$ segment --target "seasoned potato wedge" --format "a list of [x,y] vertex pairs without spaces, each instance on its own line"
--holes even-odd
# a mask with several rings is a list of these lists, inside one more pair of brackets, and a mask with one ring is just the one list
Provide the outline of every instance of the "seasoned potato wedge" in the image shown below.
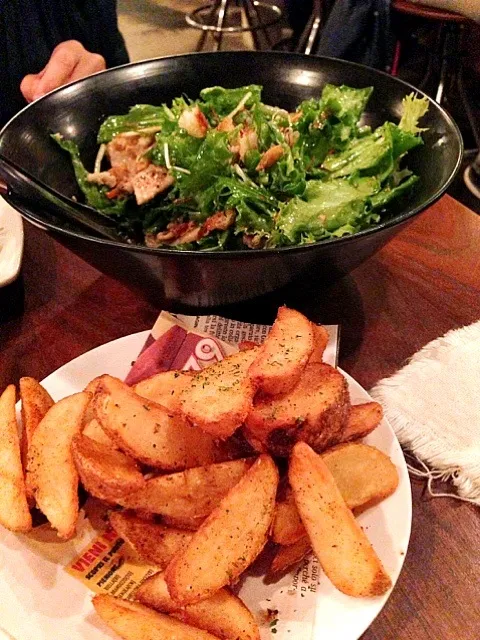
[[238,344],[239,351],[245,351],[253,349],[259,346],[261,346],[260,345],[253,341],[248,340],[244,340],[239,343]]
[[171,599],[163,573],[159,573],[147,579],[140,587],[136,593],[136,599],[143,604],[164,613],[169,613],[184,622],[205,630],[214,634],[223,640],[260,640],[260,635],[258,627],[252,614],[239,598],[234,595],[227,589],[221,589],[208,598],[196,604],[189,605],[181,609]]
[[121,452],[90,438],[83,433],[75,436],[72,441],[72,455],[81,481],[86,490],[95,497],[108,502],[117,503],[132,492],[138,491],[145,487],[146,482],[135,461]]
[[302,372],[314,348],[314,336],[313,325],[307,318],[297,311],[284,307],[280,307],[274,324],[262,346],[255,361],[251,366],[249,374],[257,388],[267,394],[274,395],[283,394],[292,390],[298,382]]
[[117,534],[127,542],[144,562],[156,566],[160,569],[164,570],[176,553],[185,547],[193,536],[192,532],[178,529],[168,528],[163,525],[144,520],[132,514],[123,512],[110,512],[109,517],[110,524]]
[[329,335],[326,329],[323,325],[318,325],[312,322],[312,326],[314,337],[314,348],[308,362],[311,363],[321,363],[323,360],[323,356],[329,340]]
[[290,489],[287,489],[284,501],[277,501],[275,509],[275,513],[272,525],[271,536],[273,542],[282,545],[291,545],[295,543],[301,538],[306,536],[306,532],[297,509],[293,495]]
[[[392,494],[398,486],[398,472],[388,456],[374,447],[359,443],[346,443],[324,452],[321,456],[333,477],[347,506],[357,514],[380,502]],[[291,489],[287,489],[285,500],[277,502],[271,536],[274,542],[284,545],[290,545],[306,535],[306,531],[301,521]]]
[[350,403],[347,382],[339,371],[327,364],[317,363],[309,364],[304,369],[297,385],[291,392],[282,395],[270,396],[259,394],[255,397],[253,407],[248,416],[243,431],[250,443],[260,451],[267,451],[274,455],[282,457],[289,455],[293,446],[296,441],[305,441],[317,451],[321,451],[338,442],[342,436],[350,409]]
[[381,595],[391,587],[391,581],[362,529],[345,503],[332,475],[320,456],[313,451],[306,443],[300,442],[295,445],[292,453],[289,470],[289,481],[302,519],[314,551],[317,556],[324,571],[334,585],[345,594],[357,597]]
[[171,414],[163,407],[134,393],[130,388],[119,380],[110,376],[104,376],[95,398],[95,414],[103,429],[119,448],[139,461],[154,467],[172,471],[214,462],[216,450],[213,438],[190,424],[180,416]]
[[321,454],[322,459],[332,475],[347,506],[357,513],[377,504],[392,494],[396,490],[399,480],[397,469],[388,456],[374,447],[361,443],[345,443]]
[[[49,394],[38,381],[30,377],[21,377],[19,383],[19,388],[21,403],[21,415],[23,428],[20,443],[21,453],[23,468],[26,469],[28,460],[28,452],[33,434],[38,425],[54,402]],[[28,502],[33,502],[33,494],[28,474],[25,474],[25,479]]]
[[140,604],[117,598],[104,594],[99,594],[94,597],[92,602],[97,613],[104,622],[124,640],[218,640],[218,637],[207,632],[188,625],[167,615],[159,613]]
[[251,349],[233,354],[220,361],[207,367],[193,377],[181,394],[181,409],[185,416],[196,426],[218,438],[224,439],[230,436],[237,428],[241,426],[251,408],[255,387],[248,373],[250,367],[260,349],[256,347]]
[[289,545],[280,546],[273,559],[269,572],[271,575],[284,573],[299,562],[312,551],[311,543],[306,535],[293,544]]
[[208,516],[190,517],[176,517],[172,516],[162,515],[162,521],[165,526],[187,531],[195,531],[199,528],[206,518]]
[[180,405],[179,397],[182,391],[189,383],[192,376],[191,372],[179,371],[165,371],[152,376],[136,384],[133,389],[138,395],[160,404],[167,409],[175,413],[179,411]]
[[120,502],[122,506],[180,519],[203,518],[211,513],[214,508],[218,506],[223,497],[239,482],[253,463],[253,459],[244,459],[188,469],[182,472],[154,477],[146,481],[146,485],[142,489],[127,496]]
[[363,438],[373,431],[380,423],[383,417],[383,410],[380,404],[376,402],[371,402],[352,406],[347,419],[347,424],[340,442],[347,442]]
[[74,437],[81,430],[83,415],[90,398],[89,393],[81,392],[62,399],[51,407],[42,420],[33,434],[29,454],[28,468],[37,505],[61,537],[67,539],[74,535],[78,514],[78,473],[73,459],[71,443]]
[[32,528],[32,521],[28,506],[21,456],[15,406],[16,398],[15,385],[9,385],[0,396],[0,524],[13,531],[27,532]]
[[85,424],[82,430],[82,434],[97,442],[113,449],[117,448],[114,444],[109,436],[105,432],[96,418],[93,418]]
[[167,569],[165,575],[169,591],[174,601],[180,606],[192,604],[210,596],[224,586],[233,583],[242,572],[252,563],[264,547],[273,517],[278,480],[278,471],[271,457],[262,454],[233,489],[228,493],[195,534],[187,547],[174,557]]

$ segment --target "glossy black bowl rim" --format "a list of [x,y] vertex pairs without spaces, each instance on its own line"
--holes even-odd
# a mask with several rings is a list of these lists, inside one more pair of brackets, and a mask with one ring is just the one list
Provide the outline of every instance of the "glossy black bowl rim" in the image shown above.
[[[428,200],[414,208],[365,230],[336,238],[330,238],[313,243],[273,248],[211,251],[183,250],[164,248],[152,248],[136,244],[123,243],[93,236],[77,231],[70,230],[43,220],[30,212],[26,213],[15,201],[4,195],[5,199],[28,220],[42,228],[75,238],[145,254],[174,257],[186,256],[195,256],[200,259],[225,259],[234,257],[278,255],[295,253],[325,246],[341,246],[356,239],[364,238],[379,232],[401,224],[433,205],[447,190],[456,176],[461,166],[464,150],[463,138],[456,122],[442,106],[422,90],[409,83],[387,73],[367,66],[337,58],[276,51],[221,51],[219,52],[196,52],[157,57],[134,62],[97,72],[95,76],[111,73],[122,68],[139,66],[166,59],[198,57],[229,57],[236,55],[251,57],[268,57],[282,59],[309,59],[333,61],[347,67],[365,69],[386,77],[402,85],[407,89],[424,97],[438,108],[444,119],[455,132],[459,143],[459,153],[453,170],[445,183]],[[58,88],[40,99],[61,91],[68,87],[86,82],[92,75]],[[0,138],[11,122],[32,106],[27,105],[7,122],[0,131]]]

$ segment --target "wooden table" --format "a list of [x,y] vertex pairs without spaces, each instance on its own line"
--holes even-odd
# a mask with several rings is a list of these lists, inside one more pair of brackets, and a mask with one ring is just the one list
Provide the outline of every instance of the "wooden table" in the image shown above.
[[[220,311],[233,317],[270,322],[279,303],[285,302],[307,313],[313,320],[342,324],[340,365],[368,390],[378,379],[393,373],[424,344],[449,330],[480,319],[480,218],[446,195],[442,200],[418,218],[378,254],[341,281],[321,291],[305,286],[281,292],[264,300]],[[104,276],[40,231],[26,224],[26,245],[22,280],[0,291],[0,388],[24,375],[42,378],[77,355],[110,340],[150,327],[159,311],[117,282]],[[364,635],[362,640],[478,640],[480,636],[480,523],[478,508],[449,499],[431,499],[424,494],[422,482],[413,480],[413,527],[410,545],[404,568],[396,587],[384,610]]]

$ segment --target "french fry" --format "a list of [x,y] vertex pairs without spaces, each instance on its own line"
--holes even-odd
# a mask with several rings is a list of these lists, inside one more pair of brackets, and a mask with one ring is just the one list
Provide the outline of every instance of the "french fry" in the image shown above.
[[[20,443],[22,462],[23,468],[27,469],[28,452],[33,434],[38,425],[42,419],[54,402],[48,392],[42,387],[40,383],[33,378],[29,377],[21,377],[19,383],[19,388],[21,403],[21,415],[23,428]],[[33,494],[28,475],[29,474],[25,474],[25,480],[28,503],[33,503]]]
[[109,517],[110,524],[117,534],[127,542],[144,562],[156,566],[163,571],[177,552],[184,548],[192,538],[193,533],[184,530],[169,528],[163,525],[144,520],[132,514],[121,512],[110,512]]
[[24,532],[29,531],[32,527],[32,521],[28,506],[21,456],[15,406],[16,392],[14,385],[9,385],[0,396],[0,524],[13,531]]
[[104,501],[115,503],[131,493],[145,488],[146,482],[135,461],[121,452],[94,440],[82,433],[75,436],[72,441],[72,451],[73,459],[81,481],[86,490],[92,495]]
[[123,498],[119,503],[126,508],[144,511],[179,519],[196,519],[203,518],[210,514],[225,496],[241,479],[253,463],[253,459],[243,459],[188,469],[182,472],[154,477],[146,481],[146,485],[141,490],[131,493]]
[[74,463],[71,444],[74,436],[81,431],[83,414],[90,399],[89,393],[81,392],[62,399],[51,407],[38,426],[33,435],[29,452],[28,471],[31,475],[31,479],[37,505],[61,537],[67,539],[74,535],[78,514],[78,474]]
[[282,574],[302,560],[312,551],[311,543],[306,535],[293,544],[280,546],[275,555],[272,561],[269,572],[270,575]]
[[215,462],[216,448],[212,437],[193,426],[180,416],[171,414],[163,407],[134,393],[130,388],[119,380],[110,376],[104,376],[94,402],[96,417],[107,434],[120,449],[142,463],[168,471],[172,471]]
[[388,456],[374,447],[361,443],[345,443],[324,452],[321,457],[334,479],[347,506],[358,513],[380,502],[393,494],[398,485],[399,479],[397,469]]
[[134,387],[134,391],[139,395],[155,402],[175,413],[180,411],[180,403],[179,398],[182,391],[189,383],[192,376],[191,372],[177,371],[166,371],[159,373],[137,383]]
[[341,443],[357,440],[363,438],[373,431],[380,423],[383,417],[383,410],[380,404],[376,402],[371,402],[352,406],[347,420],[346,427],[341,439]]
[[109,437],[105,432],[96,418],[92,418],[90,421],[86,422],[82,430],[82,434],[97,442],[104,445],[109,447],[111,449],[115,449],[117,448]]
[[329,336],[327,331],[323,325],[318,325],[312,322],[312,326],[314,338],[314,348],[312,353],[308,361],[310,364],[315,363],[323,363],[323,356],[329,340]]
[[305,366],[314,349],[314,337],[313,326],[307,318],[297,311],[284,307],[280,307],[274,324],[255,360],[250,369],[249,374],[257,388],[267,394],[274,395],[283,394],[292,390],[298,382]]
[[255,387],[248,374],[250,366],[261,348],[256,347],[245,351],[239,352],[229,356],[224,359],[205,368],[194,376],[180,395],[182,413],[196,426],[218,438],[224,439],[232,435],[244,421],[252,405]]
[[309,363],[302,372],[299,382],[293,390],[283,395],[271,396],[259,394],[255,397],[252,409],[247,417],[243,432],[251,444],[259,451],[268,451],[273,455],[284,457],[289,455],[294,443],[299,440],[305,441],[317,451],[321,451],[338,442],[342,436],[350,409],[350,403],[347,382],[339,371],[327,364],[319,363]]
[[223,640],[260,640],[260,635],[258,627],[252,614],[239,598],[234,595],[227,589],[221,589],[208,598],[198,603],[179,609],[170,596],[163,572],[149,578],[141,584],[136,593],[136,599],[143,604],[164,613],[170,613],[179,620],[205,630],[217,636]]
[[210,596],[227,584],[232,584],[245,569],[254,561],[265,545],[273,516],[278,479],[278,471],[272,459],[266,455],[261,455],[233,489],[228,493],[195,534],[187,547],[175,556],[167,568],[165,577],[172,599],[180,606],[192,604]]
[[104,594],[98,594],[91,600],[97,613],[104,622],[124,640],[218,640],[218,637],[207,632],[188,625],[167,615],[159,613],[140,604],[117,598]]
[[301,538],[306,536],[306,532],[297,509],[293,495],[289,488],[286,493],[285,500],[276,502],[274,519],[273,519],[271,535],[272,541],[281,545],[291,545],[295,543]]
[[326,575],[339,590],[348,595],[359,597],[382,595],[391,587],[391,581],[362,529],[345,503],[332,475],[320,456],[313,451],[306,443],[300,442],[295,445],[290,461],[289,479],[298,509],[314,550]]

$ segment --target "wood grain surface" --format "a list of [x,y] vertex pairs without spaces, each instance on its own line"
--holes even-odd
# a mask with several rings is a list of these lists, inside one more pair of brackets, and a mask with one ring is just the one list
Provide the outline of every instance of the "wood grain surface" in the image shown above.
[[[271,323],[279,304],[286,303],[308,314],[313,321],[341,324],[340,365],[367,389],[380,379],[394,372],[424,344],[448,331],[480,319],[480,218],[446,195],[442,200],[416,219],[379,253],[342,280],[330,285],[310,281],[290,287],[265,298],[234,307],[210,310],[237,319]],[[0,389],[26,375],[41,379],[71,359],[105,342],[150,327],[160,310],[120,283],[101,274],[38,229],[26,224],[26,243],[22,279],[0,291]],[[480,636],[480,512],[476,507],[449,499],[432,499],[425,494],[423,483],[413,479],[413,524],[411,540],[404,568],[393,594],[382,612],[362,638],[368,640],[478,640]]]

